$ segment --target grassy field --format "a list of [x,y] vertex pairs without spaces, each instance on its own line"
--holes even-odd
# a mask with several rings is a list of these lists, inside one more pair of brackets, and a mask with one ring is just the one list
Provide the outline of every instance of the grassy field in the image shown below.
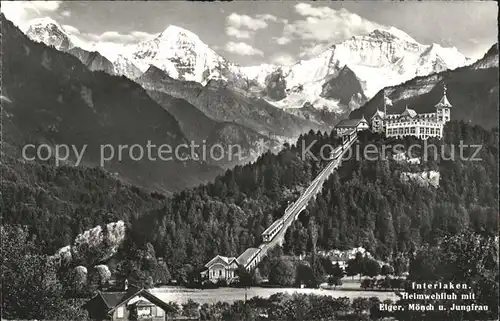
[[[186,302],[189,298],[201,304],[206,303],[214,303],[219,301],[232,302],[239,300],[244,300],[245,296],[245,289],[241,288],[234,288],[202,289],[189,289],[181,287],[169,286],[151,289],[152,294],[153,293],[165,302],[174,302],[181,303]],[[270,288],[252,287],[247,290],[247,299],[257,296],[267,298],[273,294],[278,293],[287,293],[291,294],[296,293],[322,295],[336,297],[348,297],[351,299],[358,297],[377,297],[382,301],[386,299],[396,300],[398,298],[394,292],[366,291],[359,290],[359,281],[346,280],[343,286],[339,287],[335,290],[325,289],[310,289],[288,288]]]

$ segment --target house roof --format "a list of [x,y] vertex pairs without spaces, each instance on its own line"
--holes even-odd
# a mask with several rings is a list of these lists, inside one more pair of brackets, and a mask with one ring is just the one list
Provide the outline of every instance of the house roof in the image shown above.
[[100,301],[104,303],[107,310],[107,314],[111,313],[117,308],[128,302],[135,297],[139,295],[145,298],[150,302],[160,307],[165,310],[169,308],[168,304],[152,294],[148,291],[143,288],[139,288],[132,285],[127,291],[119,292],[103,292],[99,291],[97,295],[83,305],[83,309],[91,306],[93,302]]
[[103,292],[99,291],[98,295],[106,305],[109,309],[113,308],[118,305],[122,302],[127,300],[133,297],[141,291],[142,291],[142,288],[134,287],[136,286],[131,286],[127,291],[119,292]]
[[236,259],[238,263],[239,264],[245,266],[247,265],[248,261],[252,258],[254,254],[258,252],[260,250],[257,248],[248,248]]
[[154,305],[154,304],[147,300],[146,300],[140,299],[142,300],[139,300],[133,303],[132,305],[137,306],[149,306]]
[[206,264],[205,265],[207,268],[214,264],[217,260],[222,260],[226,265],[230,265],[235,259],[235,257],[227,257],[219,255],[217,255]]
[[342,121],[334,127],[341,128],[353,128],[358,126],[358,124],[363,120],[361,119],[348,119]]

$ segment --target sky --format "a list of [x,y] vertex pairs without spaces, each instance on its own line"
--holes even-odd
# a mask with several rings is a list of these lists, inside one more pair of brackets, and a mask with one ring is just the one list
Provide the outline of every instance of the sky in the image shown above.
[[422,44],[436,43],[448,47],[454,46],[467,57],[478,59],[497,41],[497,26],[498,4],[492,1],[406,1],[402,2],[376,1],[309,2],[283,1],[186,2],[175,1],[157,2],[66,1],[51,1],[11,2],[1,1],[1,10],[7,18],[26,31],[31,20],[42,17],[49,17],[60,23],[68,33],[77,39],[82,47],[97,49],[106,56],[112,56],[123,47],[150,39],[171,25],[186,29],[194,33],[214,50],[231,61],[244,66],[268,63],[291,64],[297,60],[314,56],[334,44],[354,36],[368,33],[377,28],[397,27]]

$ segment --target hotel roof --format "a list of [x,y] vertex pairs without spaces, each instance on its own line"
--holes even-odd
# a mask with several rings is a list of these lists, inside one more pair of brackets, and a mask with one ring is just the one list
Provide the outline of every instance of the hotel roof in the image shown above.
[[376,116],[381,117],[379,118],[384,118],[385,114],[383,111],[377,110],[372,117],[372,118]]
[[410,109],[406,107],[405,111],[400,115],[402,116],[406,116],[415,117],[417,114],[415,110],[411,109]]
[[449,108],[452,107],[451,103],[449,102],[445,92],[440,101],[434,106],[437,107],[445,107]]

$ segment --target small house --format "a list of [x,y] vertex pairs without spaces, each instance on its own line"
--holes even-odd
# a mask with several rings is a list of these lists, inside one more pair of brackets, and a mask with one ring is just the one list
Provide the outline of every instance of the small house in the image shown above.
[[118,321],[135,320],[162,321],[167,320],[165,312],[169,312],[169,305],[143,288],[139,288],[131,285],[126,291],[118,292],[106,292],[100,291],[90,300],[82,306],[88,313],[90,319],[95,321],[106,320]]
[[341,121],[335,128],[337,132],[337,135],[342,136],[346,133],[351,131],[353,130],[358,131],[367,130],[369,129],[369,125],[367,121],[363,116],[361,119],[350,119]]

